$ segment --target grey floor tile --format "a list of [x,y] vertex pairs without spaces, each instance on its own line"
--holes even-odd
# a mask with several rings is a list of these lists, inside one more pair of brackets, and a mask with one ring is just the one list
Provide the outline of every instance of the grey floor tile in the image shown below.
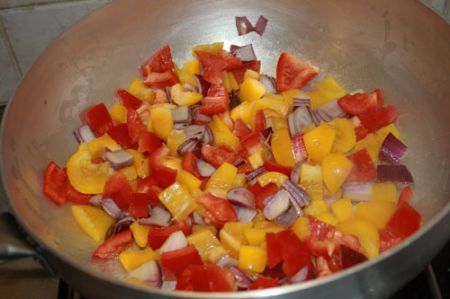
[[14,65],[12,57],[8,51],[5,42],[4,36],[0,41],[0,100],[0,104],[3,104],[7,102],[11,96],[20,79],[20,76]]
[[2,18],[5,29],[9,37],[17,58],[20,68],[23,73],[27,70],[42,51],[47,47],[50,42],[71,25],[88,13],[96,8],[106,4],[109,0],[91,0],[87,1],[60,2],[51,4],[32,6],[29,7],[0,10],[0,17]]

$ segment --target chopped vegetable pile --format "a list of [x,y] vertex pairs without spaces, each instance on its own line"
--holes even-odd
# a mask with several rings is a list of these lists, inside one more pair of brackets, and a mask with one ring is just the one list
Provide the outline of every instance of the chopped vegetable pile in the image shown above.
[[84,124],[74,131],[80,146],[63,168],[50,161],[44,173],[44,194],[58,206],[70,201],[73,215],[81,230],[99,244],[91,258],[98,260],[115,260],[122,265],[129,281],[159,288],[198,291],[231,291],[261,289],[296,283],[325,276],[378,256],[418,230],[422,217],[411,205],[413,177],[402,161],[408,151],[396,126],[397,108],[385,103],[381,90],[347,92],[331,76],[315,82],[308,93],[301,90],[319,74],[319,68],[307,61],[300,61],[295,55],[284,52],[279,57],[275,78],[260,73],[261,62],[257,59],[252,45],[232,46],[230,51],[223,50],[223,42],[193,47],[193,58],[180,68],[173,63],[170,46],[163,47],[141,66],[142,78],[134,79],[128,89],[117,89],[118,101],[108,108],[103,102],[89,108],[80,116]]

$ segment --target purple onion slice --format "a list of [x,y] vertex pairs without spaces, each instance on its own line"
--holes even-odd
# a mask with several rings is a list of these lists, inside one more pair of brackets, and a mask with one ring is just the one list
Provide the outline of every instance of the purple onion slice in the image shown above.
[[78,143],[88,142],[94,139],[95,139],[95,135],[88,125],[83,125],[75,130],[74,133],[75,138],[77,139]]
[[407,146],[403,143],[391,133],[389,133],[384,140],[380,149],[379,156],[380,160],[389,162],[394,164],[398,164],[406,156],[407,150]]
[[253,48],[252,44],[247,44],[249,45],[239,46],[234,45],[230,48],[231,54],[241,59],[241,61],[245,62],[250,61],[257,60],[257,58]]
[[227,196],[227,198],[232,204],[251,209],[255,209],[256,205],[255,203],[255,199],[253,193],[248,190],[247,188],[239,187],[238,188],[234,188],[228,191]]
[[198,161],[197,159],[197,168],[199,172],[199,174],[203,177],[210,177],[216,170],[212,165],[203,160],[199,159]]
[[282,189],[280,189],[276,194],[275,193],[266,204],[263,211],[265,217],[269,220],[273,220],[278,217],[284,213],[289,209],[290,205],[290,200],[289,198],[290,196],[288,192]]
[[106,151],[104,154],[105,159],[109,162],[114,169],[119,169],[132,165],[134,162],[133,156],[131,154],[124,150],[119,150],[115,151]]
[[261,15],[257,21],[256,25],[254,27],[254,31],[260,35],[261,37],[264,33],[268,22],[268,19]]
[[234,210],[235,209],[239,222],[251,222],[254,218],[256,216],[257,212],[255,209],[251,209],[235,205],[233,205]]
[[405,165],[377,165],[377,180],[381,182],[390,182],[406,184],[410,184],[414,183],[413,176]]
[[254,28],[246,16],[241,17],[237,16],[235,18],[237,31],[239,36],[244,35],[253,31],[254,31]]
[[171,110],[172,118],[174,123],[189,123],[192,121],[192,117],[190,113],[190,110],[188,106],[183,106],[172,109]]

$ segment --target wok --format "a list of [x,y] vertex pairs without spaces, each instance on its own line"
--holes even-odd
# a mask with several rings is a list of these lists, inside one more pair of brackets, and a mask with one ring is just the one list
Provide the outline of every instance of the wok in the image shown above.
[[[52,270],[87,297],[98,298],[126,297],[141,298],[312,298],[373,298],[386,297],[416,275],[440,249],[450,236],[449,198],[450,106],[450,26],[416,1],[399,0],[357,1],[292,0],[274,1],[184,1],[168,0],[164,1],[124,0],[114,1],[82,20],[59,37],[40,57],[25,76],[8,106],[2,129],[1,162],[3,182],[12,211],[22,226],[35,242],[40,254]],[[137,73],[136,67],[164,44],[171,44],[175,61],[179,63],[189,59],[191,45],[224,40],[226,45],[253,43],[258,57],[264,62],[262,71],[273,73],[280,51],[289,51],[320,66],[323,74],[335,77],[348,90],[360,88],[371,90],[379,86],[385,92],[387,101],[396,105],[400,111],[398,124],[409,147],[407,162],[415,178],[416,186],[413,203],[423,215],[423,226],[420,231],[394,249],[373,260],[326,278],[262,291],[206,294],[149,289],[130,284],[120,279],[121,273],[108,264],[92,265],[90,255],[96,244],[83,234],[71,216],[69,206],[57,208],[42,195],[42,171],[50,159],[62,166],[77,146],[71,131],[79,125],[79,112],[100,100],[110,104],[116,99],[113,92],[117,87],[126,86]],[[246,15],[254,22],[260,14],[266,16],[270,21],[265,34],[262,38],[254,33],[238,37],[233,21],[236,15]],[[17,247],[3,245],[3,258],[6,250],[10,257]]]

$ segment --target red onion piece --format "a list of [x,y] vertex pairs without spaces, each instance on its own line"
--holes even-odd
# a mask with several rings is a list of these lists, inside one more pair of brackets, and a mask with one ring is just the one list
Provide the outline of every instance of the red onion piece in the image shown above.
[[290,179],[293,183],[298,184],[300,181],[301,167],[303,163],[304,162],[300,161],[295,164],[292,170],[290,175]]
[[183,106],[172,109],[171,110],[172,118],[174,123],[189,123],[192,121],[192,117],[190,113],[190,110],[188,106]]
[[377,165],[377,180],[381,182],[390,182],[410,184],[414,183],[412,175],[408,169],[405,165]]
[[178,155],[183,156],[185,153],[194,151],[197,146],[199,142],[199,140],[195,138],[190,138],[182,143],[178,148],[177,151]]
[[246,175],[248,183],[249,182],[250,182],[257,177],[267,171],[266,170],[264,167],[260,167],[252,171]]
[[170,225],[171,216],[169,212],[163,208],[159,206],[156,206],[151,210],[149,218],[144,218],[138,219],[138,222],[142,224],[149,225],[154,225],[166,227]]
[[208,126],[205,126],[204,135],[203,133],[202,141],[203,143],[212,145],[214,142],[214,136],[211,130]]
[[176,250],[181,249],[187,246],[188,242],[182,231],[176,231],[169,236],[159,249],[160,253],[163,253]]
[[134,162],[133,156],[129,153],[123,150],[119,150],[115,151],[108,151],[104,153],[104,156],[107,161],[110,162],[111,166],[115,169],[119,169],[132,165]]
[[309,195],[307,194],[305,190],[296,183],[294,183],[290,180],[286,180],[282,185],[282,188],[288,192],[291,198],[297,202],[301,209],[311,203],[311,199]]
[[350,200],[359,202],[360,201],[367,201],[372,199],[373,194],[372,187],[373,183],[347,183],[343,185],[343,197],[345,198],[349,198]]
[[197,159],[197,166],[199,173],[202,177],[210,177],[216,170],[212,165],[203,160],[199,159],[198,161]]
[[257,58],[253,48],[252,44],[247,44],[249,45],[239,46],[235,46],[230,48],[232,55],[233,55],[239,58],[244,62],[257,60]]
[[293,207],[291,207],[284,213],[275,219],[274,221],[278,224],[286,228],[288,228],[292,226],[295,222],[299,216],[296,209]]
[[233,266],[229,268],[231,272],[234,276],[236,280],[237,287],[241,289],[247,289],[252,285],[253,281],[241,270],[237,267],[235,266]]
[[129,228],[129,226],[136,220],[132,217],[128,217],[128,216],[119,220],[109,227],[109,228],[106,234],[105,235],[105,240],[110,238],[110,237],[115,235],[124,230]]
[[204,97],[207,96],[207,93],[210,87],[210,83],[205,80],[204,80],[203,76],[196,74],[195,77],[197,81],[197,85],[198,93],[202,94]]
[[176,289],[176,285],[177,281],[163,281],[161,287],[161,289],[169,290],[174,291]]
[[118,219],[119,218],[122,216],[122,211],[118,206],[113,199],[108,198],[102,200],[102,207],[105,212],[114,218]]
[[306,280],[307,280],[308,276],[309,269],[308,265],[306,265],[302,268],[295,274],[289,279],[289,282],[293,283],[297,283],[302,282]]
[[235,161],[231,164],[236,167],[237,167],[243,164],[246,161],[241,157],[237,157]]
[[311,97],[305,94],[301,94],[293,97],[293,104],[294,108],[299,107],[310,107],[311,105]]
[[190,124],[186,123],[174,123],[173,128],[176,130],[183,130]]
[[91,196],[89,200],[89,204],[95,207],[102,208],[103,199],[101,194],[98,194]]
[[384,140],[380,149],[379,156],[380,160],[390,162],[396,164],[400,162],[406,155],[407,151],[407,146],[401,142],[398,138],[396,138],[393,134],[389,133]]
[[257,33],[261,36],[263,35],[267,25],[268,21],[268,19],[261,15],[257,21],[256,25],[254,27],[254,31]]
[[200,140],[202,139],[205,132],[205,127],[207,126],[201,125],[190,125],[186,127],[185,127],[184,131],[188,138],[194,138],[198,140]]
[[287,191],[280,189],[266,204],[263,212],[265,217],[269,220],[273,220],[278,217],[284,213],[289,209],[290,203],[289,194]]
[[144,282],[153,285],[151,286],[160,287],[161,285],[162,275],[157,263],[154,261],[150,261],[140,266],[131,272],[129,273],[128,277],[130,278],[134,278]]
[[234,208],[236,212],[239,222],[251,222],[254,218],[256,216],[257,212],[256,210],[243,207],[235,205],[233,205]]
[[291,136],[301,133],[303,128],[312,124],[313,124],[313,120],[311,116],[311,114],[308,108],[306,107],[299,107],[290,114],[288,116],[288,126]]
[[336,118],[347,118],[350,116],[344,111],[343,111],[339,105],[337,100],[333,100],[333,101],[328,102],[325,104],[316,109],[311,112],[312,118],[315,124],[318,125],[322,122],[328,122]]
[[259,76],[261,77],[260,78],[259,81],[265,86],[266,92],[266,93],[275,94],[278,92],[276,86],[276,79],[273,77],[263,74]]
[[237,31],[239,36],[244,35],[253,31],[254,31],[254,28],[246,16],[241,17],[237,16],[235,18]]
[[94,134],[88,125],[84,125],[78,128],[73,132],[76,139],[77,139],[78,143],[88,142],[96,138]]
[[165,91],[166,97],[169,103],[172,104],[174,103],[173,99],[171,95],[171,87],[169,86],[165,88]]
[[227,255],[223,255],[216,263],[216,265],[221,267],[224,268],[229,268],[233,266],[237,266],[238,265],[238,261],[235,259]]
[[194,224],[198,224],[201,225],[205,224],[204,218],[198,213],[194,211],[192,214],[192,221]]
[[256,206],[255,201],[254,194],[247,189],[242,187],[237,187],[239,188],[234,188],[228,191],[227,195],[227,199],[233,204],[243,207],[251,209],[255,209]]

